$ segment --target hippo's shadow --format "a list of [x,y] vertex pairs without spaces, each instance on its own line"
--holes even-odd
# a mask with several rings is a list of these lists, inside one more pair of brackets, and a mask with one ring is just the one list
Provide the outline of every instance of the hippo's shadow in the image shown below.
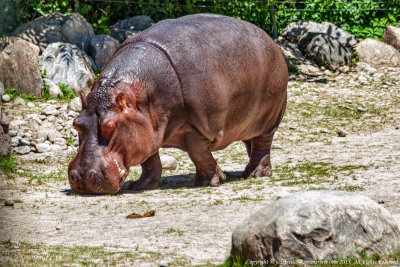
[[[162,176],[161,184],[159,190],[181,189],[185,188],[190,189],[199,188],[201,187],[194,184],[194,180],[195,174],[190,172],[190,174],[180,175]],[[224,172],[226,175],[226,179],[224,183],[228,183],[240,180],[243,176],[241,171],[234,171],[232,172]],[[130,193],[138,193],[145,192],[144,190],[140,191],[130,190],[128,188],[130,181],[125,182],[120,192],[121,194]]]
[[[201,188],[194,185],[194,180],[195,174],[193,173],[184,175],[180,175],[162,176],[161,184],[159,190],[182,189],[187,188],[185,189],[190,189]],[[232,172],[224,172],[226,175],[226,179],[224,183],[228,183],[237,181],[242,179],[242,171],[234,171]],[[68,196],[74,196],[78,195],[84,197],[92,197],[99,196],[99,194],[83,193],[76,193],[70,189],[65,189],[60,191]],[[137,191],[128,189],[128,186],[131,181],[126,181],[121,189],[117,194],[135,194],[145,192],[145,190]]]

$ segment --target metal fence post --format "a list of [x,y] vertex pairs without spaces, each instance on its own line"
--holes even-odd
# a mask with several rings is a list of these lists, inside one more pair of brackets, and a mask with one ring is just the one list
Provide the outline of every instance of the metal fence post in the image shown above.
[[269,7],[270,16],[272,27],[272,29],[271,30],[273,39],[276,39],[277,37],[277,32],[276,15],[276,5],[274,4],[270,4]]

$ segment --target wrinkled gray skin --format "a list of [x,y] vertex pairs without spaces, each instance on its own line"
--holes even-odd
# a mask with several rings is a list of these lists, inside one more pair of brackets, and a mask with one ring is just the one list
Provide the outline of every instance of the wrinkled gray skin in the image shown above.
[[83,98],[83,110],[74,122],[80,137],[78,156],[70,163],[68,172],[71,188],[77,192],[104,193],[117,194],[127,176],[130,166],[141,164],[143,171],[139,180],[130,184],[129,188],[137,190],[154,189],[158,187],[161,179],[161,165],[158,151],[160,147],[175,147],[186,151],[196,166],[195,184],[201,186],[217,186],[225,180],[225,176],[210,153],[225,148],[234,141],[241,140],[245,143],[250,160],[244,172],[244,177],[271,175],[270,150],[273,136],[283,116],[286,104],[286,93],[288,74],[284,58],[279,48],[264,31],[245,21],[217,15],[199,14],[161,22],[125,41],[120,47],[106,66],[88,96]]

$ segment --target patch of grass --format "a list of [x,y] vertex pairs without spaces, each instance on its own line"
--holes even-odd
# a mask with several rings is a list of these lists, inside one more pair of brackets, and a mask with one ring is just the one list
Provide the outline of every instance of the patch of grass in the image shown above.
[[73,90],[74,89],[69,88],[67,85],[63,84],[59,84],[59,87],[61,91],[63,94],[63,96],[59,96],[58,98],[66,100],[72,99],[76,96]]
[[11,179],[15,177],[14,174],[16,173],[18,164],[17,165],[17,161],[13,153],[11,155],[0,158],[0,171],[4,173],[5,174],[7,178]]
[[335,188],[335,190],[346,191],[354,192],[355,191],[361,191],[365,189],[361,186],[355,185],[345,185],[343,186],[342,186]]
[[18,97],[20,97],[27,101],[31,101],[35,100],[35,96],[33,95],[19,94],[15,88],[6,88],[4,92],[10,96],[11,101]]
[[173,254],[164,253],[160,253],[152,251],[142,251],[138,249],[129,251],[119,249],[104,247],[74,246],[76,247],[54,246],[50,246],[42,244],[33,244],[21,242],[16,242],[6,241],[0,243],[0,257],[2,261],[0,265],[5,266],[83,266],[137,266],[139,262],[160,261],[165,257],[174,259],[170,263],[171,266],[185,266],[189,264],[188,260],[184,257]]
[[184,233],[184,231],[172,228],[168,228],[164,233],[168,234],[175,233],[176,233],[180,236],[182,236]]
[[349,175],[354,174],[354,170],[361,169],[367,169],[367,166],[359,165],[352,165],[334,166],[333,163],[323,162],[319,162],[305,161],[307,162],[300,163],[294,166],[276,166],[273,173],[275,173],[271,179],[273,182],[280,181],[284,183],[280,184],[284,186],[289,186],[301,184],[316,184],[332,182],[338,179],[338,174]]
[[260,201],[264,199],[260,196],[255,197],[257,198],[252,198],[246,195],[242,195],[242,196],[235,198],[229,199],[232,201],[242,201],[240,202],[247,201]]
[[214,202],[215,205],[219,205],[223,204],[223,201],[220,199],[216,199]]

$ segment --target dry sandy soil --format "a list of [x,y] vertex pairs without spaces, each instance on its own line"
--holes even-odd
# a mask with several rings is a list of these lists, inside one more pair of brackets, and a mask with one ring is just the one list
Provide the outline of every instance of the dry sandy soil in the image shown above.
[[[159,190],[140,192],[134,192],[123,189],[118,195],[79,195],[70,191],[66,171],[68,163],[73,155],[66,153],[17,156],[18,170],[11,179],[0,173],[0,196],[2,200],[0,208],[0,263],[15,265],[44,264],[69,265],[111,264],[142,266],[156,266],[163,262],[173,266],[223,263],[229,255],[232,231],[244,218],[279,198],[299,191],[328,189],[352,191],[365,195],[380,203],[391,212],[400,224],[400,69],[383,68],[371,73],[360,71],[337,75],[324,76],[324,80],[303,76],[291,76],[288,92],[289,100],[285,118],[276,135],[272,152],[273,176],[246,180],[239,177],[247,162],[247,156],[244,145],[238,142],[215,154],[222,169],[227,172],[228,180],[218,188],[193,188],[194,166],[185,153],[171,149],[162,149],[161,154],[173,155],[179,162],[178,168],[172,171],[164,170],[162,186]],[[138,219],[126,219],[130,213],[143,213],[155,209],[155,216]],[[128,179],[138,179],[140,172],[140,167],[134,167]],[[15,203],[14,207],[3,206],[4,199],[12,199]],[[338,137],[338,128],[348,133],[345,137]]]

